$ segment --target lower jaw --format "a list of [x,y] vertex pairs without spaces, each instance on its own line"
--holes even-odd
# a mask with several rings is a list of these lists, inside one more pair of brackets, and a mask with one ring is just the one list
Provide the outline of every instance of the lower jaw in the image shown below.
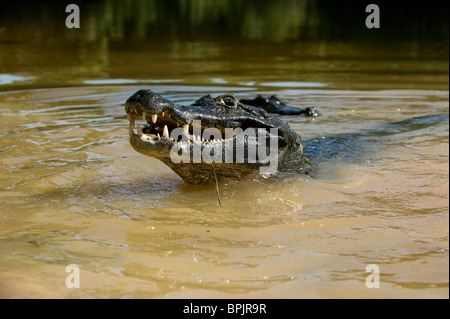
[[215,183],[216,180],[221,181],[228,178],[240,179],[246,176],[258,173],[257,167],[247,167],[243,164],[239,164],[239,167],[235,167],[236,164],[218,163],[191,163],[175,164],[170,161],[161,160],[188,184],[201,184],[203,185]]

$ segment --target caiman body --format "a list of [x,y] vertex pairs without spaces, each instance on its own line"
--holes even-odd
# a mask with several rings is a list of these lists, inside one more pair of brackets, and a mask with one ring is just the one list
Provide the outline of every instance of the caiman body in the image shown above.
[[[271,115],[260,106],[241,103],[231,94],[224,94],[214,98],[209,95],[203,96],[191,105],[178,105],[149,90],[140,90],[126,100],[125,109],[130,122],[129,127],[130,143],[137,152],[159,159],[168,166],[186,182],[193,184],[208,184],[226,178],[241,178],[248,175],[261,173],[269,175],[279,172],[287,171],[305,174],[310,170],[309,160],[303,152],[301,137],[285,122]],[[142,128],[136,121],[142,119],[146,122]],[[275,163],[275,170],[269,167]]]

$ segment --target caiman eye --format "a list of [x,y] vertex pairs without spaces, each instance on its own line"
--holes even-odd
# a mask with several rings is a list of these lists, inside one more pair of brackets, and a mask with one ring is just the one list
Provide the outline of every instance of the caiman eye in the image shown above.
[[225,97],[223,100],[225,105],[229,106],[230,107],[236,108],[236,101],[233,99],[229,97]]
[[238,103],[234,96],[222,96],[224,97],[220,97],[220,100],[219,98],[218,103],[224,106],[230,108],[234,108],[235,110],[238,106]]

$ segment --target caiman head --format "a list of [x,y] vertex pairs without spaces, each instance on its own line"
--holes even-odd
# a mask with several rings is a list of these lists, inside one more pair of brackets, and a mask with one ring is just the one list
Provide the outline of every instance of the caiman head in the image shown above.
[[[167,165],[187,183],[196,184],[206,184],[227,178],[240,178],[247,175],[260,173],[266,175],[270,175],[280,171],[293,171],[304,174],[309,161],[304,154],[300,136],[290,128],[287,123],[273,117],[261,108],[242,104],[231,94],[224,94],[214,98],[209,95],[204,96],[191,105],[178,105],[149,90],[140,90],[126,100],[125,109],[129,123],[130,143],[137,152],[159,159]],[[138,122],[141,118],[146,123],[141,127]]]

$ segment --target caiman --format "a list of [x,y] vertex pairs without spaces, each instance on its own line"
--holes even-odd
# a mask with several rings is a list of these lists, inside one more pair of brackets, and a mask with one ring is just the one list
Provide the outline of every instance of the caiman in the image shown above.
[[240,102],[244,104],[249,105],[255,106],[263,109],[270,113],[274,113],[284,115],[302,115],[314,117],[320,116],[322,114],[314,107],[306,107],[305,109],[301,109],[290,107],[285,104],[275,95],[269,97],[265,97],[258,95],[253,99],[241,99]]
[[[130,144],[138,152],[159,159],[168,166],[188,184],[207,184],[216,182],[226,178],[240,178],[252,174],[272,175],[282,172],[294,172],[300,174],[308,174],[310,170],[309,158],[304,154],[301,137],[284,121],[270,114],[271,110],[266,106],[275,100],[258,97],[254,100],[237,100],[233,94],[224,94],[214,97],[206,95],[189,105],[176,104],[150,90],[139,90],[126,100],[125,109],[129,123]],[[142,126],[136,121],[141,119],[146,123]],[[285,105],[281,103],[274,103],[283,109]]]

